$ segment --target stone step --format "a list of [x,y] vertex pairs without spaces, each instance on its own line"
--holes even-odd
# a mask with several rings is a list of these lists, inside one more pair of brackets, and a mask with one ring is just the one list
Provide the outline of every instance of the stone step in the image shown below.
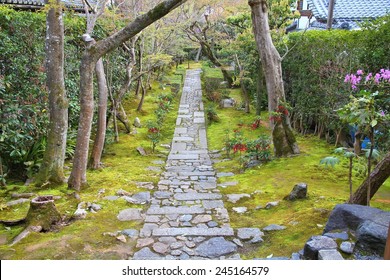
[[187,228],[163,228],[153,229],[152,234],[152,236],[158,237],[161,236],[234,236],[234,231],[231,227],[217,228],[206,228],[191,227]]
[[174,195],[174,199],[181,201],[186,201],[205,200],[210,200],[221,199],[222,197],[222,195],[221,194],[213,193],[202,193],[194,192],[190,192],[188,193],[177,193]]
[[182,206],[176,207],[170,206],[166,206],[164,207],[152,207],[147,210],[146,214],[149,215],[160,215],[179,214],[201,214],[205,213],[205,209],[201,207],[197,206],[190,206],[192,207]]

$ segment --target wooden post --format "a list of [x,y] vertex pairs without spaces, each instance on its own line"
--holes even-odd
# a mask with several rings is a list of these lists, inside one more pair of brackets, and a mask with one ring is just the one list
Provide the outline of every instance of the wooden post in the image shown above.
[[330,30],[332,28],[333,18],[333,14],[334,10],[335,0],[329,0],[328,14],[327,25],[327,30]]
[[388,235],[386,244],[384,256],[384,260],[390,260],[390,222],[389,224]]

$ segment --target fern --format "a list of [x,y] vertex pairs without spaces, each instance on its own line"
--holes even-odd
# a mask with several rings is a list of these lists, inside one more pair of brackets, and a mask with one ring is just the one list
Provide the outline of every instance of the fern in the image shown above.
[[340,162],[338,158],[336,157],[327,157],[323,158],[320,162],[320,164],[324,164],[326,166],[332,166],[330,167],[334,168],[334,166]]

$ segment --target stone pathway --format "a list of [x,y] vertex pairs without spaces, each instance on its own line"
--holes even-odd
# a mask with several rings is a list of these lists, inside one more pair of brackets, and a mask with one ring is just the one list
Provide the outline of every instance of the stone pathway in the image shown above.
[[201,70],[188,70],[186,76],[170,153],[167,160],[165,169],[158,184],[158,188],[153,195],[150,208],[146,211],[145,222],[136,245],[138,251],[134,254],[133,259],[214,259],[239,258],[236,242],[229,241],[234,239],[234,231],[230,226],[228,213],[222,200],[222,196],[217,188],[217,175],[214,170],[208,152],[200,76]]

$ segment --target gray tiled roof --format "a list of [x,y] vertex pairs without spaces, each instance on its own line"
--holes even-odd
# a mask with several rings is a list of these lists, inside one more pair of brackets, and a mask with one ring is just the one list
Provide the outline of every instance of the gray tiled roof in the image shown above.
[[[334,17],[335,20],[354,21],[359,21],[367,19],[371,19],[379,17],[384,15],[390,12],[390,0],[335,0]],[[328,13],[328,6],[329,0],[308,0],[309,6],[315,17],[320,20],[326,20]]]
[[[0,4],[7,4],[21,6],[25,6],[23,5],[30,6],[38,6],[36,7],[42,6],[43,8],[45,0],[0,0]],[[62,3],[64,3],[66,7],[70,8],[83,9],[84,9],[84,6],[82,0],[62,0]]]

